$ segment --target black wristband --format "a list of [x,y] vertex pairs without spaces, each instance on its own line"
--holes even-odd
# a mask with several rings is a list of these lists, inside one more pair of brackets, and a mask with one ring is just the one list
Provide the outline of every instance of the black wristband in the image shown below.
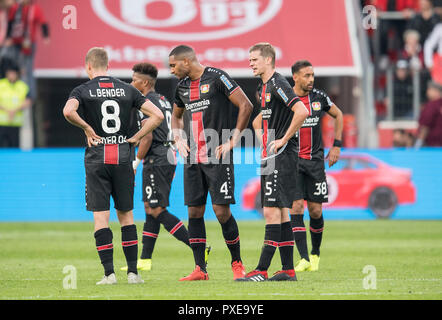
[[333,143],[333,146],[336,147],[342,147],[342,143],[341,140],[339,140],[335,139]]

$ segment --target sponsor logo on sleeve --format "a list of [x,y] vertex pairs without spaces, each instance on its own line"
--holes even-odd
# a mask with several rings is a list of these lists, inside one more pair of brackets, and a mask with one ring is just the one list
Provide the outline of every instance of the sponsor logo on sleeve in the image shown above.
[[289,102],[288,101],[288,97],[287,96],[281,88],[280,87],[277,91],[278,93],[285,103]]
[[221,78],[221,80],[227,88],[229,90],[233,88],[233,86],[231,82],[229,81],[225,75],[221,75],[220,80]]

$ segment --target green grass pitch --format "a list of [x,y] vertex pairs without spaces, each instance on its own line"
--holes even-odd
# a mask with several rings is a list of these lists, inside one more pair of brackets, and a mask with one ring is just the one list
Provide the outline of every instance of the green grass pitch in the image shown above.
[[[162,228],[155,248],[152,271],[141,273],[145,283],[140,285],[129,285],[124,271],[118,270],[125,262],[121,246],[121,233],[118,224],[112,223],[111,227],[114,235],[114,260],[118,284],[113,286],[95,286],[96,282],[101,279],[103,271],[96,252],[93,234],[93,223],[0,223],[0,300],[40,299],[47,300],[70,299],[119,299],[194,300],[252,300],[349,299],[442,299],[442,221],[409,221],[387,220],[353,221],[326,221],[321,252],[320,271],[299,273],[297,282],[283,282],[239,283],[233,281],[230,266],[230,256],[223,240],[220,225],[215,221],[206,221],[207,237],[212,249],[208,266],[210,281],[188,282],[178,282],[179,278],[190,273],[194,266],[191,249],[176,240]],[[248,272],[257,265],[264,234],[264,221],[239,221],[242,256]],[[278,251],[270,267],[269,274],[279,270],[281,264]],[[73,270],[65,266],[74,266],[76,274],[76,289],[72,288]],[[137,228],[140,235],[143,222],[137,222]],[[299,259],[295,247],[295,262]]]

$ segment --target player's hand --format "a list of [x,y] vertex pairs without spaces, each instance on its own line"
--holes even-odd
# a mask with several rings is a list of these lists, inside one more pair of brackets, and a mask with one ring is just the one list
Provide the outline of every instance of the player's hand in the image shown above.
[[225,143],[216,147],[215,152],[216,159],[220,160],[221,158],[223,159],[227,158],[226,157],[230,152],[232,148],[232,144],[230,140]]
[[277,153],[279,149],[283,147],[283,146],[288,142],[282,139],[277,139],[279,140],[275,140],[269,143],[269,152],[272,153]]
[[190,151],[190,149],[186,141],[180,137],[179,138],[175,138],[175,146],[177,149],[179,153],[182,158],[186,158],[188,155]]
[[134,136],[128,139],[126,139],[126,141],[136,147],[137,146],[138,146],[140,142],[140,138],[139,140],[136,136]]
[[88,145],[89,147],[98,145],[101,141],[101,137],[96,134],[92,127],[89,127],[84,130],[87,140]]
[[326,161],[327,159],[329,163],[329,167],[332,167],[338,160],[340,156],[340,147],[332,147],[326,157]]

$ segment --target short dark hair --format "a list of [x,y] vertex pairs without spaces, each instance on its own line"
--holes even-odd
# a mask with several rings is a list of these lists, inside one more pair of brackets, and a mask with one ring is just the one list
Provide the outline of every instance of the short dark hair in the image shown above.
[[292,75],[298,72],[302,69],[306,67],[312,67],[312,65],[309,61],[305,60],[299,60],[294,63],[291,68],[292,74]]
[[157,79],[158,75],[158,70],[156,66],[150,63],[137,63],[139,64],[135,64],[132,69],[133,71],[134,72],[149,76],[153,79]]
[[194,55],[195,53],[194,49],[192,47],[185,45],[180,45],[171,50],[169,57],[172,56],[178,57],[183,55],[187,55],[191,54]]

